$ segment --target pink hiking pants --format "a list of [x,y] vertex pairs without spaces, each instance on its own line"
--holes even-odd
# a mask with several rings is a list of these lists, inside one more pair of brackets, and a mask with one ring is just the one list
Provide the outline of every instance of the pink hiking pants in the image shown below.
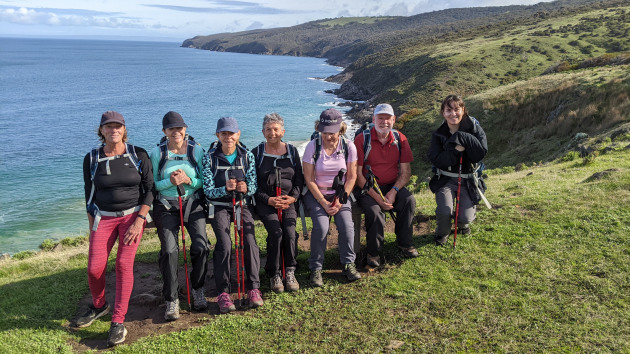
[[105,277],[108,257],[117,239],[118,239],[118,249],[116,259],[116,283],[115,300],[112,318],[112,322],[123,323],[127,312],[130,296],[133,288],[134,278],[133,269],[135,256],[142,234],[138,240],[130,245],[123,244],[124,234],[137,217],[137,212],[121,217],[102,217],[96,231],[91,231],[90,236],[88,260],[88,281],[94,306],[99,308],[105,305],[105,289],[106,281]]

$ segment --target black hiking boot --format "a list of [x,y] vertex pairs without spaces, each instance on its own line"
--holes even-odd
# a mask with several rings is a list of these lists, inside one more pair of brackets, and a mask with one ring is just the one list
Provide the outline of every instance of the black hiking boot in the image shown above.
[[110,307],[109,303],[106,302],[104,306],[100,308],[96,308],[90,303],[88,310],[78,318],[75,320],[74,327],[78,328],[82,328],[90,326],[95,320],[109,313]]
[[380,266],[380,257],[379,255],[375,256],[373,256],[368,253],[367,256],[367,265],[371,267],[376,268]]
[[127,331],[123,324],[121,323],[112,322],[110,328],[107,343],[108,347],[112,347],[116,345],[120,344],[124,342],[127,334]]
[[398,246],[402,253],[405,258],[415,258],[419,256],[419,254],[417,250],[412,246],[408,247],[404,247]]

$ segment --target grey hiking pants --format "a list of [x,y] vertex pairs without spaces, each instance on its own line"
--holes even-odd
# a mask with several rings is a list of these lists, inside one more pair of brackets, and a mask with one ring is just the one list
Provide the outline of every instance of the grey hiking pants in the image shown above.
[[[384,230],[386,213],[390,213],[382,210],[378,204],[370,195],[366,194],[360,195],[360,191],[354,195],[357,195],[357,201],[365,215],[367,252],[372,256],[378,256],[381,252],[384,241]],[[397,222],[395,225],[395,232],[398,246],[406,248],[412,246],[413,224],[416,202],[412,194],[405,188],[401,188],[396,197],[393,210],[396,214]],[[393,185],[385,185],[380,187],[383,194],[386,195],[390,190]]]
[[[158,258],[159,267],[163,278],[163,296],[166,301],[173,301],[178,298],[178,279],[177,275],[179,254],[179,236],[181,225],[178,203],[172,203],[172,208],[168,209],[160,202],[155,202],[153,214],[157,231],[161,244],[161,249]],[[203,287],[207,271],[207,259],[209,252],[209,244],[206,233],[206,214],[201,204],[196,200],[189,200],[183,201],[182,207],[185,211],[187,203],[192,202],[191,210],[188,219],[184,224],[186,231],[186,245],[189,249],[192,267],[192,271],[189,276],[192,288],[197,289]]]
[[[214,276],[218,293],[226,292],[231,293],[230,281],[231,267],[232,242],[234,235],[233,209],[230,207],[215,206],[214,218],[210,219],[217,241],[213,255]],[[250,290],[259,288],[260,284],[259,277],[260,261],[259,248],[255,240],[254,227],[254,221],[250,211],[249,207],[243,204],[242,216],[243,218],[243,237],[242,241],[244,254],[245,287]],[[239,258],[241,258],[239,249]]]
[[257,213],[263,223],[268,235],[266,240],[267,246],[267,256],[265,268],[266,273],[271,277],[278,271],[282,269],[283,259],[285,268],[295,269],[297,265],[296,257],[297,251],[297,246],[296,221],[297,215],[295,207],[295,203],[282,212],[282,223],[279,221],[277,209],[267,205],[258,203],[256,206]]
[[[329,222],[329,216],[321,206],[309,191],[304,197],[305,205],[309,212],[313,225],[310,244],[311,250],[309,261],[309,270],[323,269],[324,258],[327,244],[327,236],[330,225]],[[354,225],[352,219],[352,214],[350,200],[340,208],[337,214],[333,216],[338,232],[338,244],[340,260],[342,264],[354,263],[356,256],[354,250]]]
[[[451,229],[451,218],[455,219],[454,201],[457,195],[458,183],[456,177],[441,177],[444,178],[449,178],[448,182],[441,188],[438,191],[435,195],[437,205],[436,210],[437,227],[435,233],[436,237],[449,236]],[[476,207],[472,202],[466,184],[466,180],[462,179],[462,184],[460,194],[460,200],[459,213],[458,228],[470,223],[475,219],[476,211]]]

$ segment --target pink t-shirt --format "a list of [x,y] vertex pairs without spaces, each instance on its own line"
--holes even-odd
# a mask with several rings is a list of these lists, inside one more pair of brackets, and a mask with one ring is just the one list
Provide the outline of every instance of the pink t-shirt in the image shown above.
[[[332,187],[334,177],[338,174],[339,170],[343,168],[347,170],[347,165],[345,160],[345,156],[341,149],[342,144],[340,139],[336,150],[330,156],[326,154],[323,148],[315,165],[315,182],[320,189],[321,193],[327,195],[334,194],[334,191],[329,189],[323,189]],[[315,140],[312,140],[306,145],[302,161],[309,164],[313,165],[313,158],[315,147]],[[357,151],[353,142],[348,140],[347,142],[348,152],[348,163],[357,161]],[[345,174],[343,180],[345,183]]]

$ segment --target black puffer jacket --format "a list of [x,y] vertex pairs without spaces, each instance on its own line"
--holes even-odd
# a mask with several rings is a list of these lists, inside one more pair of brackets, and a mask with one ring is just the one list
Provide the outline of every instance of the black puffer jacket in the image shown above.
[[[431,143],[428,154],[429,159],[436,168],[453,173],[458,173],[460,152],[455,149],[455,146],[460,145],[464,147],[462,169],[462,174],[470,173],[474,171],[477,165],[485,156],[488,150],[486,136],[478,121],[474,117],[466,116],[462,120],[458,131],[453,134],[450,133],[447,123],[445,122],[433,133]],[[449,177],[435,175],[431,180],[429,184],[431,191],[435,193],[447,183]],[[482,199],[475,187],[473,179],[466,179],[466,184],[475,205]],[[480,177],[479,187],[483,193],[485,190],[485,184]]]

